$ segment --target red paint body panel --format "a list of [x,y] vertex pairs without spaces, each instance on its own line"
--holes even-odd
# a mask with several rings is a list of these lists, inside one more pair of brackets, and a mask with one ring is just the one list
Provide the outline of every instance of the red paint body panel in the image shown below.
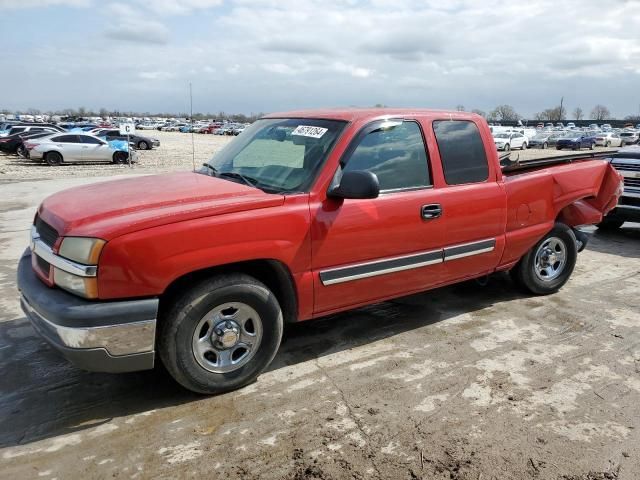
[[[99,237],[108,240],[99,260],[98,286],[100,299],[160,296],[174,280],[193,271],[250,260],[266,259],[280,261],[292,274],[298,299],[298,319],[305,319],[456,282],[510,267],[560,219],[571,226],[598,222],[607,211],[615,206],[620,186],[620,176],[605,162],[591,160],[503,176],[490,130],[482,117],[465,113],[424,110],[355,109],[290,112],[269,117],[323,118],[349,121],[309,192],[286,196],[269,194],[246,186],[189,172],[113,181],[67,190],[45,199],[38,214],[63,235]],[[325,194],[346,148],[362,127],[373,121],[389,117],[415,120],[420,124],[428,154],[433,187],[382,194],[377,199],[336,201]],[[489,176],[484,183],[450,186],[445,181],[431,122],[450,119],[470,120],[479,127],[489,162]],[[494,250],[441,263],[325,286],[319,274],[326,270],[425,252],[437,251],[494,238]],[[441,203],[442,217],[424,221],[420,214],[422,204]]]

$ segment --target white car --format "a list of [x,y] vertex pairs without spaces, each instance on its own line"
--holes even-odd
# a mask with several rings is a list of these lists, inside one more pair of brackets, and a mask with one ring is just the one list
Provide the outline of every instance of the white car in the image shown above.
[[107,142],[93,135],[76,133],[60,133],[24,142],[25,147],[29,152],[29,158],[33,160],[43,160],[51,166],[57,166],[63,163],[82,162],[99,162],[122,163],[126,162],[128,158],[128,153],[113,147]]
[[528,147],[528,140],[526,136],[521,133],[517,132],[507,132],[505,133],[498,133],[493,135],[494,141],[497,148],[499,150],[509,151],[516,148],[519,148],[523,150]]
[[595,143],[597,146],[612,147],[618,147],[622,146],[622,139],[618,133],[614,132],[600,132],[595,134]]

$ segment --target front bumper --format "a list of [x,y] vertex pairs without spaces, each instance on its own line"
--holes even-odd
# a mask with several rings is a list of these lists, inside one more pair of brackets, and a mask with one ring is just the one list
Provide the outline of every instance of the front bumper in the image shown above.
[[31,253],[27,249],[20,260],[18,268],[18,288],[21,294],[21,306],[37,333],[75,365],[84,370],[115,373],[151,369],[154,365],[155,330],[159,299],[151,299],[120,301],[90,301],[82,299],[57,288],[49,288],[38,279],[31,265]]

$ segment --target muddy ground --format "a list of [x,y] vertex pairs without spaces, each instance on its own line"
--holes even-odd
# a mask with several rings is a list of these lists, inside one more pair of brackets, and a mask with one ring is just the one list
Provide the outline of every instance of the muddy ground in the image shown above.
[[122,375],[92,374],[72,368],[37,336],[19,309],[15,280],[16,261],[27,244],[27,230],[39,200],[56,190],[98,179],[73,179],[1,183],[0,205],[0,477],[53,479],[94,478],[391,479],[640,479],[640,224],[628,224],[617,233],[594,235],[567,287],[549,297],[527,297],[515,291],[506,275],[493,277],[485,287],[470,282],[287,328],[281,351],[269,369],[257,382],[237,392],[215,397],[194,396],[175,385],[162,370]]

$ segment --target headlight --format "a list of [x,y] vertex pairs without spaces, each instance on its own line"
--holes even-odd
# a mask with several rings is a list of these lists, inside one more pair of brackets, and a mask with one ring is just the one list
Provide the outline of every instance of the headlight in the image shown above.
[[106,242],[101,239],[82,237],[65,237],[59,249],[59,255],[73,261],[86,265],[97,265],[100,254]]
[[54,266],[54,283],[59,287],[72,293],[88,299],[94,299],[98,297],[97,278],[95,277],[82,277],[68,273]]

